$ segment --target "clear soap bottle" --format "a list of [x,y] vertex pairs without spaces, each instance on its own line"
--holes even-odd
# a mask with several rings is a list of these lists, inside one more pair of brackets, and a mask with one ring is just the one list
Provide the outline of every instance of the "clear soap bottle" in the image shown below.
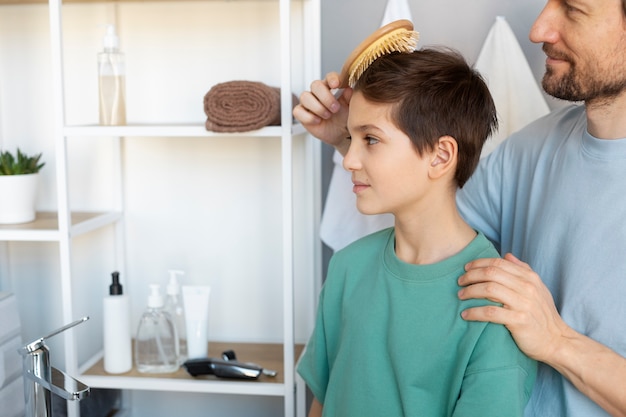
[[166,290],[165,311],[169,313],[174,322],[178,333],[179,345],[179,363],[182,364],[187,358],[187,348],[186,329],[185,316],[180,285],[177,277],[185,275],[183,271],[175,270],[169,270],[169,281]]
[[140,320],[137,332],[135,346],[135,358],[137,370],[143,373],[170,373],[179,370],[179,345],[176,327],[170,315],[164,309],[164,302],[160,292],[160,286],[152,283],[147,307]]
[[113,24],[107,25],[106,33],[103,39],[103,51],[98,54],[99,108],[99,123],[102,125],[126,125],[125,81],[125,58],[123,53],[119,49],[119,39],[116,33],[116,29]]

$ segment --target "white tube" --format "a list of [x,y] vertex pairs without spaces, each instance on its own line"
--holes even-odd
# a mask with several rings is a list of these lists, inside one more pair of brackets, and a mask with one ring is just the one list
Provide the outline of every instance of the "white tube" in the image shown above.
[[208,357],[208,318],[210,286],[182,286],[183,300],[184,305],[187,340],[188,358]]

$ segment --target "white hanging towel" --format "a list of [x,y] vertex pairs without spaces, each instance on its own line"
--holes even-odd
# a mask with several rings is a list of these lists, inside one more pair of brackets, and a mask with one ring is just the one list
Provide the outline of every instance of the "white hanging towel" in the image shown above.
[[548,113],[549,109],[541,90],[534,77],[522,49],[504,16],[497,16],[493,25],[488,34],[474,67],[483,75],[494,100],[499,120],[499,130],[485,143],[482,154],[483,157],[487,155],[512,133],[518,130],[530,122]]
[[[320,236],[323,242],[333,250],[337,251],[358,239],[369,234],[393,225],[393,218],[392,214],[370,215],[363,215],[356,209],[356,197],[352,191],[351,174],[342,167],[343,157],[336,150],[333,156],[334,166],[320,227]],[[409,4],[407,0],[388,0],[382,21],[381,26],[400,19],[412,20]]]
[[412,17],[409,5],[407,0],[389,0],[386,5],[386,6],[381,24],[383,26],[395,20],[404,19],[412,21]]

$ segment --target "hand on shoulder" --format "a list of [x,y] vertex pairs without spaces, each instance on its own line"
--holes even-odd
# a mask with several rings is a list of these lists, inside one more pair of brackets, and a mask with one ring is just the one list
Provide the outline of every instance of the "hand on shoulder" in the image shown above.
[[505,325],[511,333],[520,349],[534,359],[545,362],[558,350],[562,337],[572,332],[559,315],[550,292],[537,273],[532,270],[529,265],[519,260],[510,253],[503,258],[481,259],[466,264],[466,273],[459,278],[459,285],[466,287],[459,291],[459,299],[485,298],[502,305],[470,308],[461,313],[464,319],[474,321],[488,321]]

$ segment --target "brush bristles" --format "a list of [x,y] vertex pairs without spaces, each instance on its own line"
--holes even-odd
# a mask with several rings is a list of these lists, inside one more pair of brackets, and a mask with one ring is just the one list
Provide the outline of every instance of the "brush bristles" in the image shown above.
[[419,38],[418,32],[404,29],[398,29],[377,40],[373,43],[364,51],[359,56],[355,61],[350,68],[349,76],[348,80],[350,87],[354,87],[357,81],[365,71],[377,58],[394,52],[407,53],[411,53],[415,51]]

